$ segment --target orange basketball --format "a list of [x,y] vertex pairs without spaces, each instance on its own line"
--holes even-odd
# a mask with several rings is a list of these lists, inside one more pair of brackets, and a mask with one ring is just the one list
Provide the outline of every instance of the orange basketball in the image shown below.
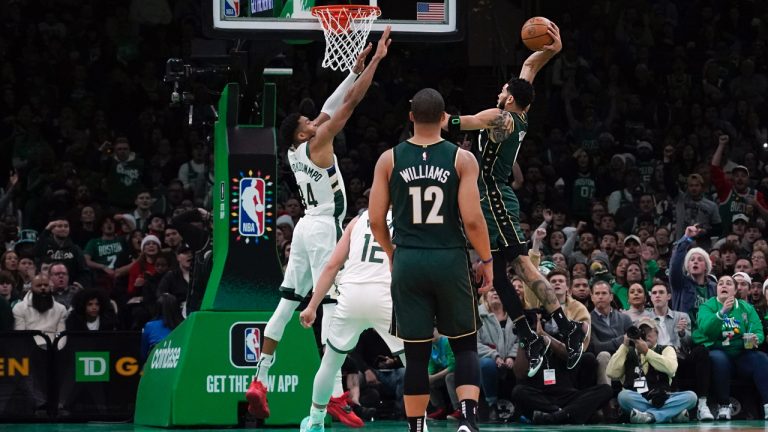
[[544,45],[548,45],[554,42],[552,38],[547,32],[547,30],[550,20],[544,17],[533,17],[526,21],[521,31],[521,37],[525,46],[534,51],[540,51]]

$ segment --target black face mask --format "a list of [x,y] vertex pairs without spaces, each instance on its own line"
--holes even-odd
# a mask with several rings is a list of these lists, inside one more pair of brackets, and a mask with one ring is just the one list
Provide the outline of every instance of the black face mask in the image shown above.
[[53,296],[49,293],[42,293],[38,294],[33,292],[32,297],[32,305],[34,309],[41,313],[45,313],[53,307],[54,303]]

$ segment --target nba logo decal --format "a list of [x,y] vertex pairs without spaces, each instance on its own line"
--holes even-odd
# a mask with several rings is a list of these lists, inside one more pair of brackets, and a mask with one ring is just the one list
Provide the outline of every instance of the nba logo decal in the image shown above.
[[224,17],[238,17],[240,14],[240,0],[225,0],[224,9]]
[[239,368],[253,368],[257,366],[261,353],[261,346],[263,343],[263,336],[266,322],[236,322],[230,327],[229,334],[229,355],[232,366]]
[[265,226],[265,181],[261,178],[246,177],[241,179],[239,183],[240,198],[239,209],[239,232],[242,236],[251,237],[257,237],[264,234]]
[[260,356],[260,345],[261,333],[259,328],[246,328],[244,332],[245,348],[245,353],[244,358],[245,362],[257,362]]

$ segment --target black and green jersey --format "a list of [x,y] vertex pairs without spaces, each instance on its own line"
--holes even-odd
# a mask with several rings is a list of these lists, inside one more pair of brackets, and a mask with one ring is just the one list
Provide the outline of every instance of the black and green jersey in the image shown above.
[[511,113],[514,121],[514,129],[508,138],[500,143],[495,143],[490,139],[488,129],[480,132],[480,152],[478,161],[481,168],[481,174],[478,179],[480,192],[484,196],[488,194],[489,190],[495,189],[499,186],[508,184],[517,155],[528,128],[527,118],[526,114]]
[[399,246],[419,248],[450,248],[465,247],[466,243],[458,205],[459,180],[455,166],[459,147],[452,143],[445,141],[426,146],[418,145],[405,141],[393,148],[393,169],[389,184],[391,202],[393,207],[394,243]]

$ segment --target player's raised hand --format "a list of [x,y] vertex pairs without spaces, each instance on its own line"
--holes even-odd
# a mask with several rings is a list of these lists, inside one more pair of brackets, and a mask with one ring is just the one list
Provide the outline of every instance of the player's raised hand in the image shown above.
[[309,306],[303,310],[300,314],[300,322],[302,326],[306,328],[310,328],[313,324],[316,319],[316,310]]
[[386,26],[379,41],[378,42],[376,51],[374,55],[374,59],[380,59],[384,58],[387,54],[388,48],[392,40],[389,38],[391,30],[391,26]]
[[372,44],[369,42],[365,48],[359,53],[357,57],[356,62],[352,70],[355,74],[361,74],[365,67],[365,61],[369,54],[372,49]]
[[554,55],[562,50],[562,43],[558,26],[554,22],[550,20],[547,31],[548,35],[554,40],[551,44],[542,46],[542,51],[551,51]]

